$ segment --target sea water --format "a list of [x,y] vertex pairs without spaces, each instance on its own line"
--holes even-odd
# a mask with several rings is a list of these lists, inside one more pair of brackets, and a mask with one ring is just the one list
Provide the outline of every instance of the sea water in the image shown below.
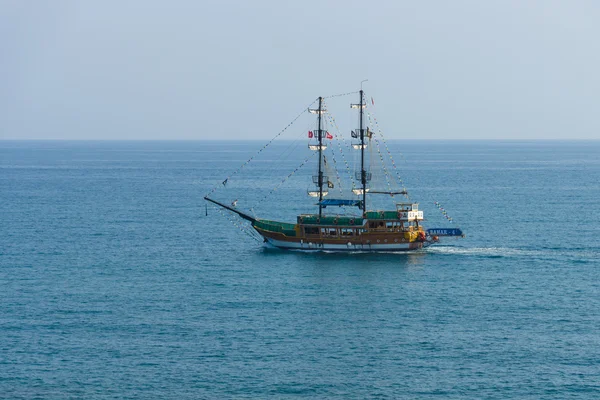
[[[0,398],[179,398],[333,398],[600,399],[600,142],[550,141],[408,141],[387,143],[397,165],[387,171],[392,178],[401,179],[425,215],[427,227],[459,227],[468,235],[413,254],[351,254],[305,253],[268,250],[247,231],[243,221],[204,203],[203,196],[216,187],[211,195],[259,217],[293,222],[299,212],[315,212],[314,200],[306,197],[306,171],[285,179],[304,160],[299,151],[289,149],[288,156],[259,159],[234,172],[264,146],[257,142],[20,142],[0,141]],[[353,160],[335,159],[341,170]]]

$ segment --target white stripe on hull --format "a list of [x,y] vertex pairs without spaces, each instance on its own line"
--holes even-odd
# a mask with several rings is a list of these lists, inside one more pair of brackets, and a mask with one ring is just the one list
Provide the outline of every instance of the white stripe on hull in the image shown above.
[[409,243],[382,243],[362,244],[358,243],[349,245],[347,244],[338,244],[295,242],[282,241],[266,237],[267,243],[277,248],[294,250],[315,251],[414,251],[418,250],[422,247],[426,247],[431,243],[425,242],[417,242],[420,246],[411,248]]

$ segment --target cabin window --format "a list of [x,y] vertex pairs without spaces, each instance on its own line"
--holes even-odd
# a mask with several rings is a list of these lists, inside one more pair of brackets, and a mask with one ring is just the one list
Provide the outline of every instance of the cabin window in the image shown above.
[[326,228],[321,228],[321,233],[322,235],[331,236],[336,236],[337,234],[336,229]]
[[354,230],[349,228],[342,228],[341,231],[341,235],[344,236],[353,236],[354,234]]
[[305,227],[304,230],[306,235],[318,235],[319,233],[319,229],[316,227]]

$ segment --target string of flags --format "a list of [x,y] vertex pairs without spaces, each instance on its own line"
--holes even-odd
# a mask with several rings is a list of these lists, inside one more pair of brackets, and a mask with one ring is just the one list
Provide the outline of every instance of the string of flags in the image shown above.
[[[384,161],[383,155],[380,149],[380,145],[378,140],[376,136],[374,136],[375,141],[377,149],[377,152],[380,158],[381,163],[382,163],[384,174],[389,191],[392,192],[392,190],[389,173],[387,169],[386,165]],[[391,196],[394,197],[393,193]]]
[[[226,186],[230,178],[234,177],[238,173],[256,157],[270,145],[275,140],[280,136],[302,116],[316,101],[315,99],[308,107],[304,108],[302,112],[295,117],[291,122],[278,133],[266,144],[254,155],[244,163],[236,170],[223,181],[221,185]],[[221,186],[217,185],[206,195],[209,196]]]
[[[335,152],[333,148],[332,149],[331,153],[334,165],[334,170],[336,175],[336,179],[338,184],[338,188],[340,192],[340,195],[343,195],[341,179],[339,173],[337,166],[337,162]],[[338,137],[339,131],[339,130],[335,133],[334,137]],[[328,182],[328,185],[331,189],[333,186],[333,184],[329,185],[330,182]],[[332,124],[333,127],[337,129],[336,125]],[[324,161],[326,165],[326,159],[324,155]],[[328,113],[325,115],[330,116]],[[339,146],[339,140],[338,142],[338,148]]]
[[325,99],[337,97],[345,96],[353,94],[360,93],[357,91],[352,92],[344,93],[341,94],[326,96],[322,98]]
[[262,242],[261,241],[260,239],[256,237],[256,233],[252,230],[245,226],[240,223],[236,222],[236,219],[232,218],[231,214],[230,213],[226,213],[222,208],[218,207],[214,207],[219,213],[227,219],[237,228],[242,232],[258,242]]
[[[337,146],[340,153],[346,169],[347,174],[350,178],[352,186],[352,189],[356,189],[355,181],[354,176],[351,172],[348,162],[342,149],[342,145],[339,140],[336,140]],[[326,115],[329,120],[331,124],[336,130],[338,132],[340,132],[339,127],[338,127],[334,117],[328,113]],[[344,148],[346,146],[346,142],[344,138],[344,135],[340,135],[336,134],[336,137],[341,137]]]
[[435,201],[434,203],[435,205],[441,212],[447,220],[451,223],[453,223],[453,219],[449,216],[447,212],[444,208],[439,202]]
[[[379,126],[376,118],[373,114],[372,117],[378,132],[381,137],[383,142],[390,157],[393,166],[397,173],[398,179],[404,187],[402,180],[399,175],[397,167],[391,155],[391,153]],[[440,211],[445,218],[451,223],[454,223],[453,218],[448,215],[448,213],[441,203],[435,200],[434,204]],[[368,117],[370,123],[371,119],[371,114],[367,112]],[[374,104],[373,98],[371,98],[373,106]],[[400,153],[401,157],[404,158],[402,154]],[[405,196],[408,198],[408,195]]]
[[[392,190],[389,173],[387,169],[387,167],[384,161],[383,155],[380,148],[379,140],[378,140],[376,135],[373,135],[375,136],[371,136],[375,139],[376,146],[377,148],[377,152],[380,158],[384,172],[384,176],[385,176],[389,191],[392,192]],[[367,113],[368,121],[369,121],[369,125],[372,125],[370,113]],[[394,197],[393,193],[391,197]],[[372,96],[371,99],[372,101]]]
[[[372,119],[378,132],[381,138],[383,143],[391,162],[393,168],[396,173],[397,178],[403,188],[405,187],[404,183],[401,177],[400,176],[399,170],[393,158],[386,141],[377,121],[376,117],[367,111],[367,115],[369,119],[370,122],[372,117]],[[404,195],[407,197],[408,199],[408,195]]]
[[264,197],[261,201],[262,204],[274,191],[275,191],[282,185],[292,176],[306,164],[309,160],[317,154],[319,154],[317,152],[313,152],[310,156],[303,160],[301,164],[289,174],[278,184],[266,195]]
[[[339,191],[340,191],[340,195],[343,195],[341,179],[340,178],[339,172],[337,168],[337,162],[334,151],[332,151],[331,154],[332,154],[332,158],[334,165],[333,170],[334,168],[335,173]],[[333,184],[332,183],[330,187],[333,188]],[[329,184],[331,182],[328,182],[328,186]]]

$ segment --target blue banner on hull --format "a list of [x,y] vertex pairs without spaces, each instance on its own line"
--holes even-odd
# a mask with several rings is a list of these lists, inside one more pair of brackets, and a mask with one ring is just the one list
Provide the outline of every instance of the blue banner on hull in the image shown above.
[[427,230],[427,234],[431,236],[461,236],[464,234],[463,233],[460,229],[456,228],[433,228]]

